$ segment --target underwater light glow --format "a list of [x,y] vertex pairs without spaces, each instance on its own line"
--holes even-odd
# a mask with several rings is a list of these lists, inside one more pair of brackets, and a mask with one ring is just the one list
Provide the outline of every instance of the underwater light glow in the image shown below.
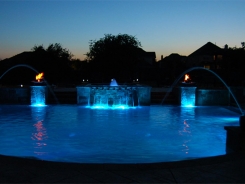
[[238,122],[239,121],[239,117],[220,117],[219,118],[223,120],[221,121],[228,122]]
[[187,104],[183,105],[183,107],[195,107],[195,105],[191,104]]
[[43,104],[33,104],[30,106],[37,107],[44,107],[48,105]]
[[178,106],[161,106],[153,105],[149,107],[145,106],[137,107],[134,109],[101,109],[96,109],[84,108],[84,106],[70,105],[49,105],[45,107],[37,107],[21,105],[0,105],[0,129],[3,130],[0,135],[1,145],[0,154],[3,155],[34,158],[47,161],[83,163],[114,163],[118,164],[123,163],[142,163],[165,162],[192,159],[226,154],[226,133],[223,126],[238,126],[239,114],[226,108],[216,107],[203,107],[185,108]]
[[95,109],[134,109],[137,107],[131,107],[127,105],[115,105],[111,106],[98,104],[99,105],[87,106],[86,107],[86,108]]

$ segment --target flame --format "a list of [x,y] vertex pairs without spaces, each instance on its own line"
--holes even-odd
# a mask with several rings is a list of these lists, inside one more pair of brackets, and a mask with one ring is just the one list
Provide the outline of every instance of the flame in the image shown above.
[[185,77],[184,82],[186,82],[190,80],[190,78],[188,74],[185,74]]
[[42,80],[44,75],[43,71],[41,74],[40,72],[37,76],[36,74],[36,79],[39,83],[40,81],[41,80]]

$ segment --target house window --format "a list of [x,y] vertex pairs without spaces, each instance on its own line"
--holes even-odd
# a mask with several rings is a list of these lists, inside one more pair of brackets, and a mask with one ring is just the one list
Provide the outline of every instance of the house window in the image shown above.
[[204,65],[205,70],[206,69],[210,69],[210,65]]
[[222,60],[222,55],[217,55],[217,60]]

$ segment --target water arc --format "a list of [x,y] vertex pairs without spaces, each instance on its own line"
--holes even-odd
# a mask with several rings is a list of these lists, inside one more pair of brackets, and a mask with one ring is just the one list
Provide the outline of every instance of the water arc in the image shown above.
[[38,74],[39,72],[37,70],[30,66],[25,64],[20,64],[16,65],[12,67],[7,70],[0,76],[0,81],[2,77],[11,70],[18,67],[26,67],[30,69],[31,69]]
[[[39,72],[34,68],[26,64],[18,64],[14,66],[13,66],[7,70],[0,76],[0,81],[2,77],[10,71],[15,68],[20,67],[24,67],[28,68],[32,70],[38,74]],[[43,80],[47,85],[50,91],[54,97],[57,104],[58,104],[58,100],[55,95],[53,91],[48,83],[44,78]]]
[[236,104],[238,107],[243,117],[244,115],[244,113],[242,109],[235,96],[228,85],[225,82],[218,74],[211,70],[201,67],[192,67],[192,68],[185,70],[174,82],[171,87],[171,90],[168,91],[166,95],[164,97],[161,103],[162,105],[164,101],[168,95],[169,95],[170,91],[172,91],[173,88],[177,83],[184,75],[185,74],[191,71],[196,70],[204,70],[209,72],[215,75],[225,86],[229,92],[232,96],[236,103]]

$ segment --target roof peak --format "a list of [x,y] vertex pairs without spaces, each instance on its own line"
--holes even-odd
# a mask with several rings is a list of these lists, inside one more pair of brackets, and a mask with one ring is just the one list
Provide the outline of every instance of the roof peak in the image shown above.
[[211,55],[218,52],[222,52],[222,49],[216,45],[211,42],[207,42],[206,44],[202,46],[198,49],[189,55],[188,57],[190,56],[203,55],[207,55],[205,54]]

